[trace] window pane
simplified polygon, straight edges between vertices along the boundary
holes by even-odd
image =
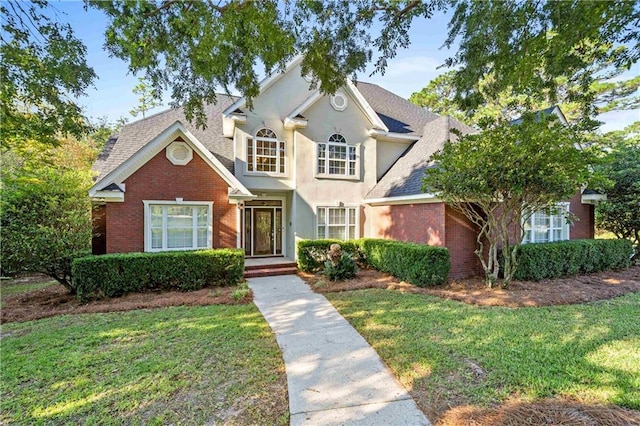
[[[207,215],[208,211],[208,207],[204,206],[200,207],[196,207],[197,216],[197,226],[208,226],[208,220]]]
[[[253,166],[254,159],[254,143],[253,139],[248,138],[250,139],[247,139],[247,170],[250,171],[254,171],[254,164]]]
[[[180,206],[171,206],[167,208],[167,228],[184,227],[192,227],[193,225],[192,216],[193,212],[192,207]]]
[[[207,248],[208,246],[208,229],[206,228],[199,228],[197,231],[197,247],[200,248]]]
[[[167,247],[171,249],[182,248],[193,248],[193,228],[167,228]]]
[[[356,229],[355,225],[351,225],[350,227],[349,225],[349,234],[348,238],[351,239],[355,239],[356,237],[356,232],[355,234]]]
[[[345,239],[345,227],[343,226],[333,226],[329,225],[328,228],[328,238],[333,239]]]
[[[538,243],[544,242],[548,242],[549,240],[549,236],[548,238],[549,233],[545,230],[546,231],[540,231],[536,230],[534,233],[535,242]]]
[[[345,174],[345,161],[335,160],[330,160],[329,163],[329,174]]]
[[[354,208],[349,208],[349,223],[351,224],[355,224],[356,220],[356,209]]]
[[[319,208],[318,211],[318,225],[324,225],[326,224],[325,220],[325,216],[326,212],[324,208]]]
[[[564,225],[563,224],[564,217],[560,215],[554,215],[553,218],[553,227],[556,228],[560,228]]]
[[[559,241],[563,239],[562,232],[562,230],[560,229],[553,231],[553,241]]]
[[[279,173],[285,173],[285,169],[286,149],[285,144],[284,142],[280,142],[279,158],[280,162],[280,166]]]
[[[162,227],[162,206],[151,206],[151,227]]]
[[[154,249],[161,249],[162,247],[162,230],[163,229],[160,228],[156,229],[152,229],[151,232],[151,248]]]

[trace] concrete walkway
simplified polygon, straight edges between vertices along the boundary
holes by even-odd
[[[324,296],[312,292],[309,286],[295,275],[248,279],[249,285],[253,291],[255,303],[275,333],[285,361],[289,395],[291,425],[429,425],[428,421],[407,392],[384,365],[375,351],[335,309]]]

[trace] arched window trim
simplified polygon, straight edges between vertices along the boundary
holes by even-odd
[[[273,130],[267,127],[262,127],[255,132],[253,137],[247,138],[246,149],[247,156],[246,169],[247,173],[259,173],[276,174],[281,175],[286,173],[286,142],[278,140],[277,133]]]

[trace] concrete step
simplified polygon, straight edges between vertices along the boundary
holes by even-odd
[[[244,278],[252,278],[272,276],[285,275],[295,274],[299,271],[296,266],[287,265],[274,268],[272,265],[255,268],[254,266],[252,269],[245,269]]]
[[[277,269],[290,268],[292,267],[297,268],[297,263],[290,261],[284,261],[284,260],[276,263],[268,264],[245,265],[245,271],[248,271],[262,269]]]

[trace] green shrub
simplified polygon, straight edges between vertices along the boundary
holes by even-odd
[[[353,260],[358,261],[362,258],[359,248],[359,240],[353,240],[345,241],[330,239],[324,239],[322,240],[302,240],[297,242],[298,267],[301,271],[310,272],[314,272],[323,268],[324,262],[328,260],[327,253],[332,244],[339,244],[345,254],[349,254]]]
[[[556,278],[573,275],[625,268],[630,265],[630,258],[633,252],[632,244],[627,240],[600,240],[586,239],[584,240],[574,240],[549,243],[527,244],[521,246],[517,255],[518,263],[514,278],[520,280],[531,280],[536,281],[548,278]]]
[[[374,268],[391,274],[397,278],[419,286],[439,285],[446,282],[451,266],[449,253],[446,248],[430,246],[424,244],[410,243],[390,240],[366,238],[358,241],[361,250],[367,262]]]
[[[194,290],[209,285],[232,285],[242,281],[244,272],[244,251],[239,249],[214,249],[212,250],[164,252],[158,253],[128,253],[93,256],[75,259],[72,264],[73,283],[79,300],[84,301],[105,297],[117,297],[127,293],[161,289]]]
[[[330,260],[325,261],[324,266],[324,273],[330,281],[341,281],[347,279],[355,278],[358,270],[356,263],[348,254],[344,253],[335,266]]]

